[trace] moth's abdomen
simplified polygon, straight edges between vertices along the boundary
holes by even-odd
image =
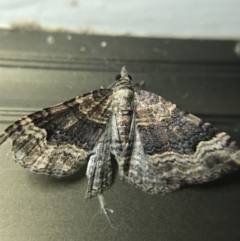
[[[134,94],[133,90],[128,88],[124,88],[124,89],[117,90],[114,95],[113,106],[113,110],[115,117],[118,130],[119,139],[121,143],[122,149],[123,151],[129,140],[129,138],[131,127],[133,115],[133,111],[134,105],[133,107]]]

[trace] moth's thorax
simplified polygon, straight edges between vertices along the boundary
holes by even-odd
[[[113,102],[113,108],[115,112],[122,113],[123,115],[130,111],[134,110],[133,109],[134,92],[132,89],[128,88],[123,88],[114,91]]]

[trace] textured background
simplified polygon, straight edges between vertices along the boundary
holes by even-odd
[[[44,0],[40,1],[22,0],[0,0],[0,27],[5,29],[0,29],[0,132],[14,121],[34,111],[72,98],[76,96],[112,84],[124,64],[135,82],[145,81],[144,89],[154,92],[175,103],[186,110],[212,123],[228,133],[240,144],[240,40],[240,2],[235,0],[205,0],[201,1],[183,0],[116,1],[102,0]],[[100,207],[97,197],[90,200],[84,200],[87,183],[84,168],[71,177],[59,180],[43,176],[33,175],[13,162],[9,143],[0,147],[0,241],[21,241],[32,240],[36,241],[121,240],[201,241],[205,240],[232,241],[240,241],[240,191],[240,171],[210,183],[196,186],[190,186],[165,196],[150,196],[119,180],[115,161],[115,180],[112,188],[104,193],[107,206],[115,211],[108,216],[116,229],[111,228],[105,216],[99,213]],[[74,33],[94,33],[99,35],[73,34]],[[142,38],[128,37],[125,35],[137,35]],[[186,40],[186,38],[198,38],[202,40]],[[234,39],[231,41],[223,41],[218,39]],[[217,40],[211,42],[205,38]],[[26,31],[36,29],[43,31]]]
[[[118,37],[81,35],[20,30],[16,31],[0,30],[0,131],[17,119],[33,111],[71,98],[75,96],[113,83],[122,66],[126,65],[135,82],[145,81],[144,89],[154,92],[212,123],[230,134],[240,145],[240,94],[240,60],[236,48],[238,41],[214,41]],[[239,241],[240,237],[239,225],[240,221],[240,186],[239,171],[216,181],[204,185],[190,186],[165,196],[154,196],[148,195],[130,185],[119,181],[116,170],[115,181],[111,189],[103,193],[108,207],[114,210],[114,214],[110,214],[110,219],[117,230],[111,228],[105,216],[99,213],[100,207],[97,198],[89,200],[84,199],[87,183],[84,168],[78,173],[71,177],[59,180],[43,176],[33,175],[13,162],[9,144],[0,147],[0,241],[19,241],[34,240],[38,241],[59,240],[127,240],[200,241],[204,240]]]

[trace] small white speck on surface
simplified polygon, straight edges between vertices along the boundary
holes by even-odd
[[[71,35],[67,35],[67,40],[71,40],[72,38],[72,36]]]
[[[239,128],[236,127],[232,130],[236,133],[240,132],[239,131]]]
[[[187,99],[188,98],[190,94],[188,92],[186,93],[182,96],[182,99]]]
[[[236,44],[234,48],[234,51],[237,56],[240,56],[240,41],[236,42]]]
[[[55,42],[55,40],[53,36],[49,35],[48,35],[46,39],[47,43],[50,44],[54,44]]]
[[[80,47],[79,51],[80,50],[82,52],[83,52],[87,49],[84,47]]]
[[[101,43],[101,47],[103,47],[103,48],[107,46],[107,42],[103,41]]]

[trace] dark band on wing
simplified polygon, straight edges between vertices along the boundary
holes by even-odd
[[[185,112],[179,110],[179,112],[177,115],[175,109],[174,116],[169,120],[163,121],[156,125],[150,125],[152,124],[141,126],[140,124],[138,127],[142,144],[145,152],[149,155],[159,154],[163,153],[167,151],[172,151],[176,153],[189,155],[195,153],[198,144],[202,141],[207,141],[211,139],[217,135],[220,131],[215,127],[208,123],[205,123],[201,121],[198,123],[189,121],[193,115],[189,115]]]
[[[21,132],[24,126],[30,123],[34,123],[35,126],[45,130],[47,133],[47,137],[46,137],[48,144],[58,145],[65,144],[73,144],[87,151],[92,150],[96,142],[105,129],[109,114],[109,106],[111,102],[111,96],[113,91],[109,89],[100,89],[65,102],[36,112],[19,120],[12,125],[8,127],[0,137],[0,144],[2,144],[7,138],[12,136],[16,131]]]

